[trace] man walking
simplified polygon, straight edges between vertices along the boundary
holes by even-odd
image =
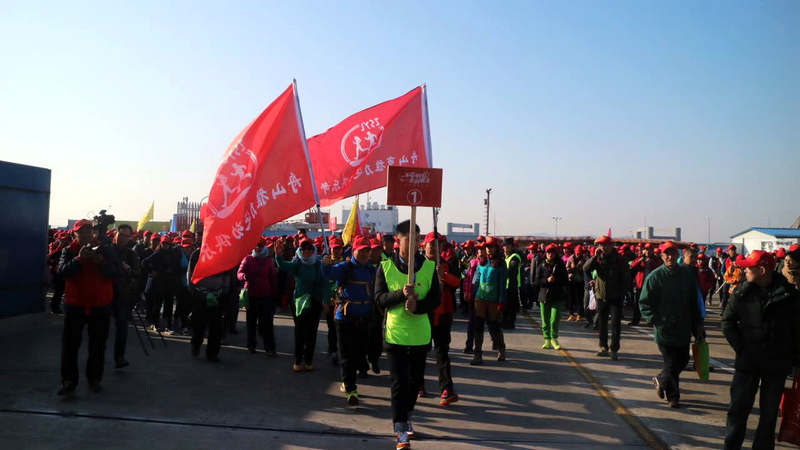
[[[689,361],[689,346],[692,335],[700,337],[704,336],[701,313],[698,302],[699,289],[691,266],[677,265],[678,247],[673,241],[668,241],[660,246],[662,260],[664,264],[651,272],[644,281],[639,301],[642,318],[655,326],[655,340],[663,358],[663,370],[653,379],[659,399],[666,397],[670,407],[678,409],[680,396],[679,387],[679,375]]]
[[[774,433],[780,401],[786,377],[800,365],[800,305],[800,293],[781,275],[775,272],[775,259],[770,253],[755,249],[746,259],[740,259],[738,264],[744,268],[746,281],[735,289],[723,314],[721,325],[725,337],[736,353],[735,370],[730,390],[730,403],[727,415],[725,449],[740,449],[747,429],[747,420],[758,391],[760,396],[759,421],[753,441],[753,449],[774,449]]]
[[[612,338],[610,355],[612,360],[617,360],[620,346],[620,339],[623,299],[630,283],[630,273],[628,263],[615,251],[611,238],[607,236],[601,236],[595,240],[596,249],[594,255],[584,264],[584,271],[590,273],[595,270],[597,275],[595,280],[594,291],[597,303],[597,319],[599,323],[599,337],[600,351],[597,352],[597,356],[609,356],[608,338],[609,312],[611,316]]]

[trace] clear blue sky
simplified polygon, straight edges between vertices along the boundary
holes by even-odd
[[[207,194],[222,153],[234,135],[297,77],[308,136],[319,133],[351,113],[428,82],[434,164],[445,169],[443,221],[481,222],[483,189],[492,187],[498,235],[553,231],[552,215],[563,216],[559,234],[626,234],[644,223],[664,228],[683,226],[685,239],[706,240],[706,216],[712,216],[712,239],[720,240],[751,225],[786,226],[800,214],[800,177],[800,2],[531,2],[318,2],[0,2],[0,159],[52,168],[51,224],[59,225],[108,205],[119,218],[137,219],[155,198],[157,219],[167,219],[183,194],[196,201]]]

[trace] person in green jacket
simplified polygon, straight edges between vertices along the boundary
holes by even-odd
[[[295,285],[291,306],[295,329],[295,362],[292,369],[296,372],[313,370],[313,358],[321,311],[329,309],[329,284],[322,274],[321,263],[313,243],[310,239],[305,238],[300,243],[293,260],[288,261],[283,258],[284,242],[280,241],[275,242],[276,262],[279,270],[286,272],[294,277]]]
[[[663,370],[653,380],[659,398],[666,398],[671,408],[679,408],[679,375],[689,361],[689,346],[692,335],[700,337],[704,336],[702,317],[698,301],[699,289],[696,277],[689,267],[678,265],[678,245],[671,241],[667,241],[660,246],[662,260],[664,264],[651,272],[645,279],[640,297],[639,304],[642,317],[655,328],[655,340],[663,358]]]

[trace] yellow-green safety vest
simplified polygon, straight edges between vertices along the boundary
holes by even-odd
[[[386,342],[391,344],[409,346],[417,346],[430,344],[431,334],[430,321],[427,314],[415,314],[405,310],[405,303],[400,303],[389,308],[387,312],[385,335]],[[414,291],[419,299],[425,298],[431,287],[435,271],[435,262],[426,260],[416,274]],[[391,259],[381,262],[387,285],[389,291],[401,291],[407,283],[408,276],[400,271]]]
[[[512,255],[506,258],[506,266],[510,269],[510,263],[512,259],[516,257],[519,261],[516,277],[517,277],[517,288],[521,287],[521,266],[522,264],[520,256],[516,253],[512,253]],[[507,279],[507,284],[506,288],[508,288],[510,283],[510,273]]]

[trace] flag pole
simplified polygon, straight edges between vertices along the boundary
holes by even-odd
[[[422,114],[423,136],[425,145],[426,157],[428,163],[428,167],[433,167],[429,120],[427,98],[427,88],[426,83],[421,84],[422,94],[422,103],[421,101]],[[432,208],[433,212],[433,224],[435,241],[434,242],[434,247],[436,255],[435,260],[438,269],[440,263],[440,259],[438,225],[438,212],[436,208]]]
[[[293,77],[292,84],[296,115],[298,123],[298,127],[302,142],[304,151],[311,180],[316,205],[316,209],[323,238],[323,243],[326,253],[330,253],[329,245],[325,230],[323,223],[320,205],[320,199],[308,148],[300,104],[296,80]]]

